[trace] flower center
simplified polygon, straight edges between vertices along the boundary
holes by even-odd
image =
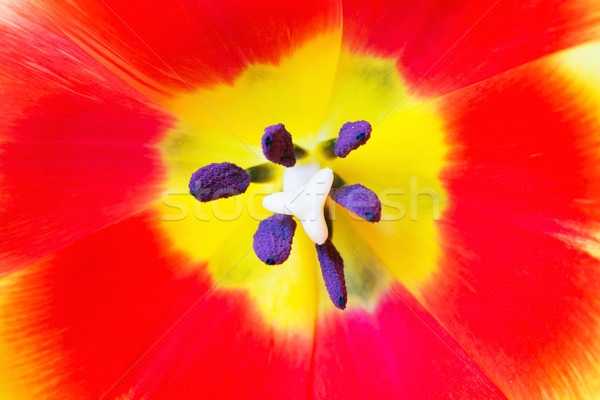
[[[407,93],[408,87],[395,60],[353,52],[342,46],[339,53],[340,35],[326,34],[308,42],[278,61],[251,65],[233,81],[175,94],[169,106],[181,119],[158,145],[167,179],[162,187],[162,198],[155,207],[161,233],[183,260],[173,267],[184,273],[196,274],[202,279],[209,277],[216,284],[213,295],[247,305],[266,326],[293,332],[312,333],[315,316],[326,316],[336,310],[325,287],[319,260],[315,255],[315,244],[304,231],[299,220],[289,216],[298,225],[289,256],[284,265],[268,267],[253,251],[253,238],[261,221],[273,215],[262,206],[263,196],[282,190],[282,178],[287,169],[270,163],[264,168],[260,136],[266,124],[282,122],[293,135],[294,142],[307,151],[303,158],[295,148],[298,165],[314,161],[335,171],[334,181],[324,213],[332,219],[328,236],[343,258],[349,308],[371,312],[396,280],[415,293],[427,283],[437,267],[439,241],[430,196],[420,194],[419,190],[433,189],[440,194],[442,212],[446,197],[439,173],[447,163],[446,131],[437,105]],[[187,188],[191,174],[202,165],[229,161],[246,169],[252,181],[245,193],[205,203],[195,200]],[[347,120],[365,120],[373,123],[373,136],[366,145],[343,158],[322,157],[320,145],[334,137]],[[376,224],[343,209],[333,198],[348,199],[348,191],[360,191],[359,183],[376,192],[382,203],[382,222]],[[347,181],[346,187],[338,183],[339,175]],[[413,194],[418,194],[418,201],[413,204]],[[211,107],[203,106],[199,98]]]
[[[327,290],[334,305],[345,310],[347,298],[343,260],[335,247],[328,238],[329,232],[324,215],[325,203],[334,182],[334,172],[329,168],[320,169],[316,162],[296,166],[296,153],[291,134],[285,128],[283,123],[267,127],[261,140],[263,153],[269,161],[287,167],[283,175],[283,191],[266,196],[262,201],[264,208],[276,214],[261,222],[254,236],[253,248],[257,257],[269,266],[283,264],[289,257],[296,226],[292,216],[300,221],[305,232],[315,244]],[[192,174],[189,185],[190,194],[202,203],[245,193],[253,177],[255,182],[264,182],[264,175],[257,171],[268,170],[268,166],[258,166],[245,170],[232,163],[225,162],[210,164],[199,169]],[[336,202],[369,222],[379,222],[381,215],[381,203],[376,194],[362,185],[347,185],[339,178],[337,184],[344,186],[335,189],[331,197]],[[328,140],[324,145],[316,146],[324,150],[326,156],[343,158],[366,143],[371,133],[371,125],[365,120],[343,124],[337,139]]]

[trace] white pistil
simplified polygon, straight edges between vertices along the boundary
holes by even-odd
[[[284,171],[283,182],[283,191],[266,196],[263,200],[263,206],[268,210],[275,213],[295,216],[301,223],[303,228],[312,241],[318,244],[324,244],[328,237],[328,230],[324,215],[324,205],[333,182],[333,171],[329,168],[320,169],[317,163],[289,167]]]

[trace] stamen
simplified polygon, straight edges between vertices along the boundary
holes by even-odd
[[[275,167],[270,163],[266,163],[247,168],[246,171],[250,176],[251,183],[264,183],[272,181],[275,176]]]
[[[286,261],[290,255],[292,242],[297,225],[292,216],[276,214],[260,222],[259,226],[253,237],[253,248],[258,258],[268,265],[279,265]]]
[[[374,192],[360,184],[354,184],[356,185],[345,186],[338,188],[332,188],[329,194],[332,199],[339,204],[365,220],[371,222],[379,222],[381,218],[381,203],[377,196]]]
[[[250,175],[243,169],[232,163],[224,162],[222,163],[212,163],[197,170],[191,177],[189,184],[190,193],[198,200],[202,202],[206,202],[222,198],[226,198],[244,193],[247,189],[250,183]]]
[[[347,299],[347,291],[344,274],[344,265],[343,260],[339,253],[330,240],[328,240],[322,245],[317,244],[316,247],[317,253],[326,287],[330,298],[336,307],[342,310],[346,309]]]
[[[325,222],[327,227],[328,235],[328,239],[331,239],[333,236],[333,227],[332,214],[329,205],[324,206],[324,214]]]
[[[296,159],[294,146],[291,135],[282,123],[270,126],[266,128],[261,140],[263,153],[268,160],[274,163],[288,167],[293,167],[296,163]]]
[[[318,151],[326,158],[331,159],[333,159],[337,157],[335,153],[335,145],[337,141],[337,138],[333,138],[325,141],[320,142],[317,146]]]
[[[343,186],[346,186],[347,184],[344,180],[344,179],[340,177],[337,173],[334,172],[334,178],[332,186],[332,188],[339,188]]]
[[[372,129],[371,125],[366,121],[357,121],[355,122],[348,122],[343,125],[339,133],[338,139],[335,144],[334,152],[337,157],[344,158],[352,151],[364,144],[369,140]]]
[[[297,160],[300,159],[302,159],[308,156],[308,151],[301,147],[297,145],[294,145],[294,153]]]

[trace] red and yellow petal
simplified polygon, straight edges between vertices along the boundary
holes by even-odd
[[[34,1],[38,8],[74,41],[135,88],[155,99],[169,98],[178,93],[187,93],[197,88],[232,82],[252,63],[277,63],[282,56],[288,55],[306,40],[331,29],[339,29],[341,22],[341,3],[335,0],[312,0],[300,2],[276,2],[260,0],[224,1],[220,0],[198,1],[183,0],[175,5],[159,0],[146,1],[88,0],[68,1],[64,0]]]
[[[195,260],[209,260],[208,267],[215,280],[247,251],[252,251],[252,237],[260,221],[271,215],[261,204],[263,196],[280,190],[282,167],[278,167],[278,179],[273,183],[252,185],[244,195],[204,204],[199,203],[187,192],[189,177],[200,166],[215,162],[231,161],[245,168],[266,162],[260,147],[260,141],[264,128],[270,124],[284,122],[296,143],[312,151],[327,111],[336,73],[340,48],[341,31],[325,32],[310,40],[288,57],[283,57],[277,65],[265,64],[253,64],[230,85],[220,85],[179,96],[169,103],[169,107],[176,110],[182,121],[176,129],[170,130],[161,143],[164,158],[168,166],[168,180],[166,184],[166,197],[159,207],[164,218],[161,224],[173,245]],[[220,287],[246,290],[262,311],[269,323],[284,329],[302,329],[311,332],[314,328],[319,270],[314,245],[300,227],[295,238],[291,257],[286,264],[275,268],[266,267],[253,253],[229,279],[219,283]],[[210,109],[199,106],[198,97],[210,105]]]
[[[598,45],[589,45],[530,63],[439,99],[437,106],[445,118],[450,146],[449,165],[442,174],[448,195],[448,206],[440,222],[442,254],[438,270],[431,281],[422,285],[423,303],[503,392],[513,398],[597,398],[600,392],[600,336],[600,263],[597,252],[600,215],[598,204],[600,194],[599,145],[600,120],[597,115],[600,98]]]
[[[23,1],[1,4],[0,25],[0,83],[2,90],[0,140],[0,202],[0,275],[25,265],[65,245],[148,205],[160,196],[160,184],[164,177],[160,152],[153,146],[172,122],[172,117],[135,91],[95,61],[61,33],[37,11]]]
[[[0,294],[0,387],[1,398],[11,399],[40,398],[147,398],[236,398],[254,395],[263,398],[307,398],[312,337],[296,332],[278,332],[263,321],[244,291],[223,291],[215,287],[204,268],[170,247],[158,225],[161,216],[149,211],[127,219],[93,234],[29,267],[3,279]]]
[[[344,0],[344,41],[356,51],[396,58],[400,69],[412,88],[424,97],[433,97],[461,88],[545,55],[600,37],[600,10],[596,0],[567,0],[536,1],[502,0],[473,1],[457,0],[440,2],[430,0],[390,1]]]
[[[424,99],[409,93],[408,83],[399,74],[393,59],[349,53],[346,48],[339,60],[337,77],[334,86],[332,99],[324,126],[322,140],[336,137],[342,124],[349,120],[367,120],[373,125],[373,131],[368,143],[345,158],[325,162],[349,184],[363,184],[377,193],[382,203],[382,221],[375,224],[351,216],[346,228],[371,246],[371,250],[404,286],[413,292],[419,289],[416,283],[425,280],[436,270],[439,250],[437,229],[434,221],[443,208],[446,196],[439,175],[446,162],[448,147],[443,119],[439,112]],[[419,208],[412,206],[419,191],[436,195],[434,203],[429,196],[419,196]],[[347,211],[339,208],[339,215],[348,215]]]

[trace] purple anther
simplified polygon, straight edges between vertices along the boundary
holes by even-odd
[[[261,140],[263,153],[268,160],[276,164],[282,165],[286,167],[293,167],[296,162],[296,158],[293,144],[291,134],[286,130],[284,125],[280,123],[280,124],[270,126],[266,128]]]
[[[346,309],[347,299],[347,292],[344,274],[344,263],[339,253],[330,240],[328,239],[323,245],[316,245],[317,253],[326,287],[330,298],[336,307],[342,310]]]
[[[334,148],[334,152],[337,157],[344,158],[352,151],[364,144],[369,140],[372,128],[368,121],[357,121],[355,122],[348,122],[344,124],[340,130],[339,135]]]
[[[244,193],[247,189],[250,183],[250,175],[243,169],[232,163],[224,162],[222,163],[212,163],[197,170],[191,177],[189,184],[190,193],[199,201],[204,202],[230,197]]]
[[[292,216],[286,215],[276,214],[260,222],[259,226],[253,237],[253,248],[258,258],[268,265],[279,265],[286,261],[290,255],[292,242],[295,231],[297,225]]]
[[[332,199],[339,204],[353,213],[369,222],[379,222],[381,218],[381,203],[377,196],[374,192],[360,184],[353,184],[355,185],[344,186],[337,188],[332,188],[329,194]]]

